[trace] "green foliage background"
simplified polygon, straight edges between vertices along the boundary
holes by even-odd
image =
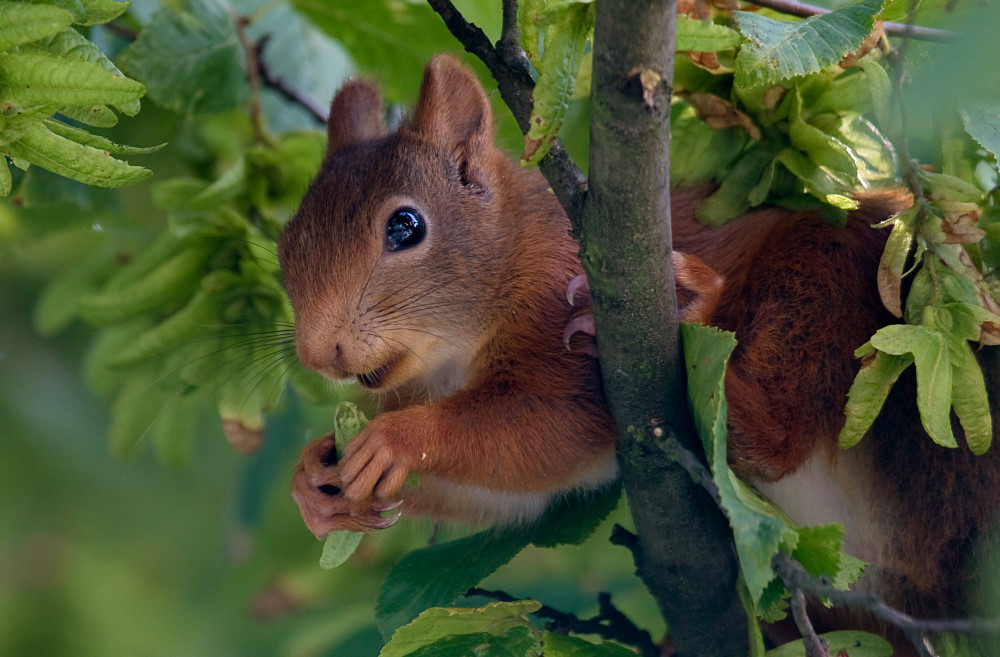
[[[143,83],[145,97],[103,101],[100,93],[45,100],[2,125],[0,152],[22,161],[13,129],[42,125],[55,112],[80,120],[92,105],[95,118],[72,138],[95,148],[80,152],[81,168],[104,166],[99,153],[105,148],[156,174],[151,181],[111,192],[62,178],[39,167],[12,168],[12,191],[0,213],[0,655],[376,655],[383,644],[372,607],[385,573],[395,565],[396,588],[383,592],[395,613],[379,620],[394,627],[421,611],[405,583],[434,560],[463,563],[462,573],[492,571],[506,554],[526,549],[482,584],[585,616],[596,613],[596,593],[605,590],[634,622],[659,637],[663,626],[624,549],[607,544],[611,522],[629,522],[620,508],[580,547],[559,547],[559,529],[465,536],[445,531],[434,548],[402,557],[431,538],[431,526],[408,522],[365,540],[347,566],[330,572],[318,569],[319,546],[302,525],[288,492],[289,473],[304,442],[329,431],[335,402],[353,393],[327,387],[292,364],[289,344],[260,333],[285,328],[292,317],[274,281],[273,238],[292,211],[321,156],[322,131],[304,109],[266,88],[256,122],[250,119],[244,41],[269,36],[262,55],[269,71],[324,106],[343,78],[361,71],[377,79],[392,104],[413,101],[425,60],[438,51],[460,49],[428,6],[407,0],[262,2],[249,0],[138,1],[110,27],[99,25],[121,9],[97,0],[59,0],[50,11],[53,31],[74,24],[128,76]],[[866,122],[834,121],[846,111],[886,114],[858,100],[883,81],[873,69],[833,82],[821,71],[841,55],[833,53],[775,109],[753,95],[786,74],[742,79],[738,57],[769,57],[799,35],[801,24],[775,25],[766,12],[737,19],[744,34],[760,28],[759,42],[734,52],[745,37],[719,26],[680,25],[679,38],[692,50],[718,52],[723,66],[737,71],[732,95],[766,132],[759,146],[736,125],[713,131],[696,119],[687,100],[675,106],[675,176],[680,183],[717,179],[719,170],[735,170],[702,218],[720,222],[766,199],[817,207],[822,199],[833,221],[852,203],[844,194],[856,180],[889,178]],[[578,160],[586,161],[586,102],[566,102],[590,73],[583,49],[592,17],[587,2],[526,2],[539,10],[550,58],[530,51],[554,110],[535,139],[544,144],[559,131]],[[986,85],[957,118],[931,120],[934,104],[919,104],[912,145],[920,158],[986,189],[996,185],[996,89]],[[124,302],[134,281],[111,272],[140,268],[166,234],[169,248],[134,278],[145,281],[175,256],[194,264],[161,296],[142,295],[146,306]],[[531,602],[490,607],[510,636],[570,653],[582,646],[531,629],[522,619]],[[945,74],[927,46],[914,46],[917,77],[939,86],[937,97],[957,94],[949,84],[973,84],[979,62],[959,61],[962,76]],[[687,92],[727,95],[727,84],[680,59],[677,86]],[[760,570],[746,580],[758,604],[779,608],[768,552],[759,552]],[[499,31],[499,2],[468,0],[455,4],[495,40]],[[840,540],[836,530],[797,535],[782,524],[772,549],[788,551]],[[500,141],[516,154],[522,139],[495,93]],[[985,241],[973,254],[992,282],[1000,262],[1000,250]],[[262,434],[264,443],[253,456],[240,457],[225,442]],[[883,2],[867,0],[857,6],[863,31]],[[848,160],[840,140],[871,147],[858,161]],[[988,201],[984,229],[997,237],[994,204]],[[35,97],[10,92],[0,102],[26,103]],[[958,299],[971,308],[980,302],[975,290]],[[939,3],[929,2],[924,17],[933,25]],[[852,566],[835,563],[823,574],[838,575]],[[135,180],[149,174],[113,163]],[[224,434],[218,414],[240,427]],[[104,102],[135,118],[116,119]],[[247,17],[242,36],[234,17]]]

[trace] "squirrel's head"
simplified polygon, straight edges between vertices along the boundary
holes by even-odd
[[[442,54],[427,64],[414,115],[391,134],[385,127],[383,104],[377,87],[366,81],[350,81],[333,99],[328,123],[329,145],[324,164],[279,241],[279,255],[285,282],[296,316],[297,355],[305,365],[335,379],[355,378],[372,390],[389,390],[412,382],[455,387],[488,330],[489,307],[504,269],[505,253],[498,194],[508,162],[494,147],[490,103],[477,79],[454,59]]]

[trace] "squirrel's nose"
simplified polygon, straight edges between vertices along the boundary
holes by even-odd
[[[303,340],[297,343],[296,350],[299,361],[308,368],[336,378],[342,378],[346,377],[344,351],[339,341],[323,344],[322,341],[312,342]]]

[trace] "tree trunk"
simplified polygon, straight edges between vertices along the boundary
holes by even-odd
[[[685,447],[699,454],[703,452],[688,413],[671,257],[669,165],[669,125],[676,3],[653,0],[596,0],[589,183],[580,218],[581,257],[590,283],[606,394],[619,431],[619,459],[638,534],[637,566],[669,625],[678,656],[745,656],[748,652],[747,620],[736,593],[737,566],[727,522],[712,499],[659,449],[651,431],[655,425],[666,425]]]

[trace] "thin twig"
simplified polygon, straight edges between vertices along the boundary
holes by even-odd
[[[975,635],[1000,636],[1000,618],[922,619],[917,619],[890,606],[874,595],[840,590],[812,576],[795,560],[785,554],[777,554],[772,561],[772,568],[790,590],[799,589],[828,600],[836,606],[846,606],[863,610],[901,630],[923,657],[935,657],[926,635],[937,633],[959,633]]]
[[[263,143],[267,141],[264,126],[260,101],[261,81],[259,71],[259,51],[255,44],[251,44],[245,28],[251,23],[249,18],[240,16],[235,19],[236,32],[243,48],[246,64],[247,78],[250,90],[248,108],[254,138],[257,143]]]
[[[327,110],[312,98],[299,91],[274,74],[264,60],[263,53],[270,39],[270,35],[265,35],[254,44],[257,51],[257,62],[260,79],[267,87],[276,91],[291,102],[300,106],[314,118],[319,124],[325,124],[327,120]]]
[[[465,50],[478,57],[486,66],[498,84],[498,89],[505,103],[512,113],[523,133],[527,133],[533,104],[532,93],[534,86],[527,58],[514,39],[516,35],[516,21],[511,20],[511,6],[516,12],[516,5],[510,2],[505,9],[505,27],[507,31],[495,48],[481,28],[467,21],[450,0],[428,0],[428,4],[438,13],[451,33],[463,46]],[[587,187],[585,178],[570,156],[558,138],[552,145],[550,151],[538,165],[545,176],[575,228],[579,227],[579,217]]]
[[[790,604],[794,621],[798,630],[802,634],[805,651],[805,657],[830,657],[828,647],[824,639],[818,636],[807,614],[805,595],[802,589],[797,588],[793,590]]]
[[[958,41],[958,35],[952,31],[891,22],[886,22],[883,27],[886,34],[892,36],[939,42],[952,43]],[[785,14],[806,18],[817,15],[830,13],[830,9],[816,6],[794,0],[753,0],[753,4],[775,10]]]
[[[581,634],[594,634],[638,648],[645,657],[659,657],[660,651],[647,631],[638,627],[611,603],[610,594],[601,592],[598,596],[599,614],[591,619],[581,619],[575,615],[560,611],[543,604],[533,615],[552,621],[547,627],[549,631],[564,635],[570,632]],[[466,592],[466,596],[480,596],[504,602],[514,602],[516,598],[502,591],[494,591],[473,587]]]

